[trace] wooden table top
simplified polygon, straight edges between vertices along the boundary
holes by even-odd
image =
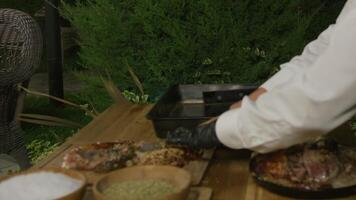
[[[136,141],[158,141],[155,134],[151,121],[147,120],[145,116],[147,112],[151,109],[152,105],[141,105],[129,104],[122,106],[114,104],[96,118],[63,144],[54,152],[50,156],[36,164],[33,168],[40,168],[60,165],[61,155],[69,146],[75,145],[92,143],[100,141],[105,142],[121,139],[126,139]],[[244,150],[240,150],[218,149],[215,154],[206,173],[201,185],[213,188],[213,200],[286,200],[291,199],[270,192],[260,187],[254,182],[249,174],[248,168],[248,164],[250,153]],[[356,196],[352,196],[347,198],[343,198],[343,200],[355,200]]]

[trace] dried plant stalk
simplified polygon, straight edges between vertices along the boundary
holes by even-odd
[[[139,90],[141,94],[142,97],[144,94],[143,86],[137,75],[135,73],[133,69],[128,63],[126,60],[126,65],[129,72],[135,84]]]
[[[79,105],[69,101],[56,97],[43,93],[35,91],[32,91],[20,85],[18,85],[18,87],[26,92],[26,93],[34,95],[43,96],[57,101],[63,103],[80,109],[85,111],[85,114],[94,118],[96,117],[96,114],[92,111],[87,108],[87,107]]]
[[[130,102],[126,100],[126,99],[122,94],[122,93],[119,88],[115,86],[115,85],[110,78],[107,80],[105,80],[102,76],[101,78],[108,93],[114,101],[114,102],[118,104],[127,105],[131,104]]]
[[[17,119],[21,121],[28,122],[29,120],[38,124],[46,125],[53,124],[51,125],[56,124],[56,126],[62,126],[67,127],[78,128],[82,127],[82,125],[76,122],[71,121],[69,120],[51,116],[46,115],[34,114],[26,114],[22,113],[17,116]]]

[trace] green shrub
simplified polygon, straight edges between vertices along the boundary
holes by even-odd
[[[333,22],[344,1],[330,1],[316,0],[311,2],[306,0],[281,1],[269,0],[196,0],[192,1],[180,0],[90,0],[85,3],[77,1],[75,5],[64,4],[63,14],[78,30],[81,48],[80,57],[83,65],[100,73],[110,72],[122,90],[127,89],[133,91],[134,83],[131,79],[125,64],[126,60],[141,80],[146,93],[152,96],[158,96],[169,84],[180,83],[259,83],[274,73],[280,64],[287,61],[302,50],[303,46],[329,24]],[[318,18],[327,12],[328,17]]]

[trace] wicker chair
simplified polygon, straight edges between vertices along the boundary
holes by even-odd
[[[39,65],[42,51],[42,39],[40,30],[35,20],[25,13],[17,10],[9,9],[0,9],[0,154],[3,153],[13,156],[19,163],[21,167],[25,168],[29,166],[23,135],[20,125],[17,121],[15,115],[20,93],[17,88],[17,84],[22,84],[28,81],[38,65]]]

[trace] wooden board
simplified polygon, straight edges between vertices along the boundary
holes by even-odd
[[[192,177],[192,185],[199,185],[201,182],[204,176],[210,162],[214,154],[215,150],[216,149],[211,149],[213,150],[205,150],[201,160],[192,161],[186,166],[183,168],[185,169],[191,173]]]
[[[69,142],[72,144],[84,144],[93,143],[101,141],[112,141],[116,139],[122,135],[125,134],[122,130],[122,128],[127,126],[132,123],[137,123],[134,121],[126,121],[127,117],[132,115],[135,116],[141,112],[144,112],[145,107],[135,105],[131,105],[124,107],[115,104],[112,106],[102,114],[95,118],[93,121],[83,128],[71,138]],[[120,127],[115,130],[108,131],[109,128],[117,125]],[[138,132],[133,134],[137,137],[142,133]],[[111,137],[103,139],[104,134]],[[145,132],[142,129],[141,132]]]
[[[192,187],[190,190],[189,194],[187,198],[187,200],[210,200],[212,196],[212,189],[207,187]],[[94,200],[95,198],[92,191],[91,187],[87,187],[86,193],[82,199],[83,200]]]
[[[208,192],[208,198],[203,198],[201,194],[197,200],[207,200],[210,198],[218,200],[288,200],[293,199],[285,197],[270,192],[258,186],[250,176],[248,167],[249,165],[250,152],[242,150],[233,150],[225,148],[220,148],[215,151],[213,159],[200,164],[192,163],[187,167],[192,173],[194,180],[199,180],[203,179],[200,184],[205,187],[213,188],[214,192],[213,198]],[[156,136],[151,121],[147,120],[145,116],[153,105],[128,105],[122,106],[115,104],[109,108],[57,149],[48,157],[33,167],[38,168],[55,166],[57,167],[61,165],[62,159],[65,152],[70,148],[77,145],[99,142],[109,142],[121,139],[127,139],[135,141],[143,141],[152,142],[160,140]],[[356,200],[356,195],[338,200]],[[196,183],[200,181],[193,181]]]
[[[72,146],[71,144],[63,144],[55,150],[47,159],[44,159],[40,161],[34,166],[31,168],[42,168],[46,166],[51,162],[54,161],[63,154],[63,153],[68,151]],[[57,165],[53,165],[51,166],[56,166],[57,168]],[[60,166],[59,164],[58,166]]]
[[[192,185],[199,185],[208,167],[209,163],[209,162],[213,156],[215,150],[213,149],[211,150],[205,150],[204,152],[201,160],[192,161],[187,164],[184,168],[185,169],[191,173],[192,177]],[[55,158],[41,165],[40,168],[45,167],[61,167],[63,160],[64,155],[74,148],[79,145],[71,145],[70,147],[66,146],[63,151],[57,154]],[[96,180],[106,174],[107,173],[98,173],[87,171],[81,171],[86,177],[90,185],[91,184],[95,182],[95,180]]]
[[[247,187],[247,183],[249,175],[248,170],[248,160],[250,156],[248,151],[235,150],[225,149],[217,149],[208,169],[206,174],[202,182],[202,186],[213,188],[214,192],[213,199],[222,200],[244,200],[246,192]]]
[[[188,196],[187,200],[210,200],[212,197],[213,190],[211,188],[205,187],[192,187]]]

